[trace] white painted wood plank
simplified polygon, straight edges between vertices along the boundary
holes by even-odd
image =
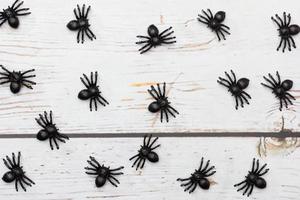
[[[160,157],[160,161],[154,165],[147,162],[143,171],[132,169],[129,158],[134,155],[142,142],[142,138],[120,139],[72,139],[58,151],[50,151],[47,143],[39,142],[33,139],[0,139],[0,146],[1,158],[12,152],[22,151],[22,163],[27,173],[36,183],[35,187],[28,188],[27,193],[14,191],[14,185],[1,182],[0,187],[0,199],[10,199],[19,200],[35,199],[44,200],[48,199],[57,200],[67,199],[71,200],[94,199],[104,198],[109,199],[124,199],[128,200],[147,199],[206,199],[210,200],[217,199],[231,200],[236,199],[243,199],[242,194],[237,192],[233,185],[242,180],[251,166],[252,158],[256,157],[261,159],[261,163],[267,163],[270,170],[264,177],[267,181],[268,185],[265,190],[255,189],[253,195],[248,199],[259,199],[294,200],[299,199],[300,191],[300,179],[299,175],[300,153],[299,149],[295,149],[292,153],[289,148],[280,148],[283,152],[260,158],[256,150],[260,139],[254,138],[226,138],[222,139],[206,138],[159,138],[160,147],[156,151]],[[216,166],[217,173],[211,177],[212,185],[210,191],[205,191],[198,189],[192,194],[185,193],[176,178],[187,176],[197,168],[202,156],[211,160],[211,164]],[[102,163],[113,167],[124,166],[124,175],[118,177],[121,183],[117,189],[108,184],[99,189],[94,186],[94,179],[83,172],[89,155],[93,155]],[[7,171],[1,163],[0,168],[1,174]]]
[[[7,86],[0,86],[0,125],[0,134],[14,134],[35,133],[39,129],[33,119],[44,110],[53,110],[55,114],[55,121],[65,133],[150,132],[185,132],[264,131],[278,131],[282,115],[287,118],[287,127],[299,132],[299,102],[288,111],[280,112],[274,108],[279,105],[270,91],[260,85],[263,80],[262,76],[279,70],[283,78],[294,79],[294,89],[292,93],[299,99],[299,48],[284,54],[275,51],[279,41],[275,26],[270,18],[273,14],[285,11],[292,13],[292,23],[300,23],[299,1],[292,0],[288,3],[279,0],[251,1],[230,0],[226,1],[209,0],[197,1],[157,1],[136,0],[120,1],[114,0],[88,1],[92,8],[90,15],[91,28],[97,36],[97,40],[93,42],[88,41],[83,45],[76,43],[76,33],[70,31],[65,27],[68,21],[74,18],[72,10],[78,3],[88,3],[84,1],[78,1],[38,0],[26,0],[24,6],[31,8],[32,14],[21,19],[21,24],[19,30],[13,30],[6,24],[0,28],[0,63],[11,69],[25,69],[36,68],[37,76],[34,80],[38,83],[32,92],[24,88],[19,95],[12,95]],[[165,81],[169,84],[174,83],[169,94],[169,99],[180,114],[176,119],[171,119],[170,124],[160,124],[157,117],[147,111],[147,106],[152,100],[147,93],[150,84]],[[247,91],[253,96],[250,105],[235,112],[234,100],[227,91],[215,82],[218,76],[223,76],[223,71],[234,69],[239,77],[244,76],[250,78],[250,85]],[[88,103],[77,100],[77,94],[83,87],[79,79],[82,73],[88,73],[96,70],[100,71],[101,87],[104,96],[111,104],[97,112],[89,112]],[[135,35],[146,34],[147,25],[156,24],[161,30],[173,26],[177,40],[177,44],[155,48],[143,56],[138,54]],[[214,11],[225,10],[227,15],[225,23],[231,27],[231,34],[226,41],[218,42],[213,33],[195,19],[202,9],[210,8]],[[4,7],[10,4],[11,0],[2,0],[0,6]],[[298,35],[295,39],[299,47],[299,36]]]

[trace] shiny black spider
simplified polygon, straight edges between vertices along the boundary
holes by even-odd
[[[277,48],[277,52],[283,44],[282,52],[285,52],[286,47],[288,47],[288,50],[291,51],[291,47],[297,48],[296,47],[295,42],[292,36],[296,35],[300,32],[300,28],[298,25],[294,24],[290,25],[291,20],[291,16],[289,13],[287,16],[285,11],[283,14],[283,21],[276,13],[275,18],[276,16],[277,20],[273,17],[270,18],[278,25],[278,29],[279,35],[281,38],[279,46]]]
[[[38,140],[43,141],[49,139],[49,143],[52,150],[53,150],[53,146],[52,141],[53,141],[57,149],[59,149],[59,144],[58,146],[57,140],[61,142],[65,143],[65,139],[69,139],[67,135],[59,133],[59,130],[53,122],[52,113],[52,111],[50,111],[49,119],[46,110],[44,113],[44,116],[40,114],[39,115],[40,118],[39,119],[37,118],[35,119],[36,121],[43,129],[38,132],[37,136],[36,136]]]
[[[231,69],[231,71],[233,78],[233,79],[231,78],[227,72],[225,72],[226,77],[227,75],[228,80],[221,77],[219,77],[219,80],[217,80],[218,83],[228,88],[228,91],[231,92],[232,96],[236,97],[235,98],[236,104],[235,108],[238,109],[239,104],[238,101],[240,101],[242,108],[244,105],[244,100],[248,105],[249,103],[249,102],[247,98],[251,99],[251,96],[247,93],[243,91],[244,89],[248,87],[249,83],[249,79],[245,78],[242,78],[237,81],[236,78],[235,74]]]
[[[196,188],[198,184],[202,189],[208,190],[210,186],[210,183],[207,177],[211,176],[216,173],[216,171],[212,171],[215,167],[213,166],[209,167],[210,160],[207,161],[205,167],[204,166],[204,159],[202,156],[200,167],[197,169],[196,169],[194,173],[192,173],[190,177],[182,179],[183,178],[178,178],[177,181],[185,182],[180,185],[183,187],[185,187],[184,191],[189,191],[189,193],[192,193]]]
[[[282,82],[279,74],[277,70],[276,74],[278,81],[275,80],[273,76],[269,73],[268,75],[270,79],[269,79],[264,76],[263,78],[271,85],[267,85],[263,83],[260,83],[264,86],[272,90],[272,93],[274,93],[276,97],[280,100],[280,105],[279,110],[282,111],[283,105],[283,101],[285,105],[287,109],[288,108],[288,104],[293,105],[291,99],[296,100],[294,96],[293,96],[288,92],[293,86],[293,81],[288,79],[287,79]]]
[[[32,186],[32,184],[36,184],[34,182],[25,175],[25,171],[23,170],[23,166],[19,165],[21,164],[20,161],[21,154],[19,151],[17,160],[14,153],[12,153],[12,159],[11,159],[7,156],[6,155],[6,159],[7,160],[3,159],[5,166],[10,170],[4,174],[2,178],[3,181],[7,183],[11,183],[11,182],[15,181],[15,188],[17,192],[18,190],[18,185],[22,185],[21,186],[24,191],[26,191],[25,185]]]
[[[84,38],[85,34],[90,40],[96,39],[96,37],[93,32],[89,29],[90,26],[88,18],[87,18],[91,7],[89,5],[86,12],[85,9],[85,5],[84,3],[81,10],[78,4],[77,7],[77,12],[75,7],[74,12],[76,19],[77,20],[73,20],[68,23],[67,26],[70,30],[74,31],[78,31],[77,36],[77,42],[79,43],[81,39],[81,43],[84,43]]]
[[[0,26],[6,22],[7,20],[9,24],[12,28],[18,28],[19,24],[19,21],[18,16],[22,16],[31,14],[31,12],[25,12],[29,10],[29,8],[20,8],[20,6],[24,3],[23,1],[19,2],[19,0],[16,0],[11,7],[9,5],[7,9],[3,9],[3,12],[0,12]]]
[[[96,180],[95,178],[95,183],[97,187],[102,187],[106,182],[107,179],[113,186],[118,187],[118,185],[116,185],[121,183],[113,176],[121,175],[124,173],[116,171],[123,169],[124,167],[122,166],[118,168],[114,169],[110,169],[110,167],[105,167],[104,165],[100,165],[99,163],[94,157],[90,156],[90,160],[87,160],[88,164],[92,167],[85,167],[86,171],[86,174],[91,175],[97,175]]]
[[[221,39],[219,33],[223,38],[225,41],[226,39],[224,33],[226,33],[230,35],[229,31],[230,29],[229,27],[221,23],[225,20],[226,13],[223,11],[218,11],[213,17],[213,15],[210,9],[207,9],[208,13],[203,10],[201,11],[203,12],[205,16],[203,16],[199,14],[198,16],[199,16],[198,20],[203,23],[207,25],[212,31],[216,32],[219,42]]]
[[[34,75],[26,75],[27,73],[35,71],[35,69],[28,70],[23,72],[19,71],[15,71],[11,72],[1,65],[0,66],[5,72],[0,72],[0,75],[2,75],[2,77],[0,77],[0,80],[4,80],[0,82],[0,84],[10,83],[10,89],[12,93],[18,93],[20,90],[22,85],[30,89],[33,89],[31,85],[35,85],[36,83],[26,79],[31,78],[36,76]]]
[[[151,162],[155,163],[159,161],[159,157],[158,154],[153,151],[154,150],[159,147],[160,147],[160,144],[157,145],[153,147],[154,143],[158,140],[158,137],[156,137],[151,143],[152,135],[149,136],[148,141],[146,141],[148,136],[146,134],[144,137],[143,144],[139,150],[138,149],[138,154],[135,155],[128,160],[132,160],[135,159],[135,160],[132,166],[133,168],[136,164],[136,170],[140,167],[141,170],[144,166],[146,160],[148,160]]]
[[[260,169],[259,164],[259,160],[257,159],[255,163],[255,157],[253,160],[252,166],[252,170],[248,172],[248,175],[244,178],[246,178],[245,180],[239,183],[234,185],[234,187],[239,187],[238,191],[244,190],[243,195],[247,194],[247,196],[250,196],[253,190],[254,186],[260,189],[262,189],[266,187],[267,185],[266,181],[260,176],[262,176],[266,174],[269,170],[270,169],[263,169],[265,168],[267,164],[264,164]],[[255,165],[256,162],[256,167]]]
[[[166,83],[163,83],[163,88],[162,92],[159,84],[157,84],[158,91],[153,87],[155,86],[151,86],[151,90],[148,89],[149,94],[156,100],[148,106],[148,110],[153,113],[160,111],[161,121],[162,123],[163,119],[163,115],[165,114],[166,118],[166,121],[169,122],[169,118],[168,113],[170,113],[175,119],[176,117],[174,113],[178,114],[180,113],[169,104],[172,104],[168,101],[168,97],[166,97]]]
[[[176,43],[176,41],[174,39],[177,37],[167,37],[174,33],[174,31],[167,33],[169,31],[173,28],[171,27],[170,27],[162,32],[160,34],[158,28],[154,25],[153,24],[148,27],[148,35],[150,36],[144,36],[138,35],[137,38],[142,38],[147,40],[145,40],[136,42],[136,44],[146,44],[141,48],[139,49],[140,53],[141,54],[145,53],[153,47],[155,48],[155,47],[160,45],[163,44],[169,44]]]
[[[83,76],[85,79],[85,80],[81,77],[80,79],[87,89],[84,89],[79,92],[78,97],[78,98],[82,100],[86,100],[90,99],[90,111],[92,111],[92,103],[94,102],[95,109],[97,112],[97,100],[101,105],[106,106],[106,104],[109,104],[106,99],[104,99],[101,95],[101,93],[97,84],[98,74],[96,70],[95,75],[95,81],[94,78],[93,72],[91,72],[90,81],[88,78],[84,73]],[[85,81],[86,79],[86,83]]]

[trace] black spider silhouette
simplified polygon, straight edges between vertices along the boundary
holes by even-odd
[[[176,117],[174,113],[178,114],[180,113],[169,104],[172,104],[168,101],[168,97],[166,95],[166,83],[163,83],[163,88],[162,92],[159,84],[157,84],[158,91],[157,91],[152,84],[151,89],[151,90],[148,89],[149,94],[156,100],[148,106],[148,110],[153,113],[160,111],[161,119],[161,123],[163,120],[163,116],[165,113],[166,119],[166,121],[169,122],[169,118],[168,113],[170,113],[175,119]]]
[[[3,12],[0,12],[0,26],[6,22],[7,20],[9,24],[12,28],[18,28],[19,24],[19,20],[18,16],[22,16],[31,14],[31,12],[25,12],[29,10],[29,8],[20,8],[20,6],[24,3],[23,1],[19,2],[19,0],[17,0],[12,4],[11,8],[9,5],[7,9],[3,9]]]
[[[218,11],[213,17],[213,15],[210,9],[208,9],[206,10],[210,13],[209,14],[203,10],[201,11],[203,12],[205,16],[203,16],[199,14],[198,16],[199,16],[198,20],[203,23],[207,25],[210,29],[216,33],[219,41],[221,40],[220,33],[224,40],[226,40],[224,32],[225,33],[230,35],[229,31],[230,29],[229,27],[221,23],[225,20],[226,13],[223,11]]]
[[[276,16],[277,20],[273,17],[270,18],[278,25],[278,29],[279,35],[281,38],[279,46],[277,48],[277,52],[281,47],[283,43],[282,53],[283,51],[284,53],[287,46],[288,48],[288,50],[291,51],[291,47],[297,48],[294,40],[292,36],[293,36],[297,35],[300,31],[300,27],[298,25],[294,24],[290,25],[291,21],[291,16],[289,13],[287,16],[285,11],[283,14],[283,21],[276,13],[275,18]]]
[[[88,78],[84,73],[83,76],[85,79],[85,80],[81,77],[80,79],[87,89],[84,89],[79,92],[78,97],[78,98],[82,100],[86,100],[90,99],[90,111],[92,111],[92,103],[94,102],[95,109],[97,112],[97,100],[101,105],[106,106],[106,104],[109,104],[106,99],[104,99],[101,95],[101,93],[97,84],[98,74],[96,70],[95,75],[95,81],[94,78],[93,72],[91,72],[90,81]],[[85,81],[86,79],[86,83]]]
[[[44,116],[40,114],[39,115],[40,118],[39,119],[37,118],[35,119],[36,121],[43,129],[38,132],[37,136],[36,136],[38,140],[43,141],[49,139],[49,143],[52,150],[53,150],[53,146],[52,141],[53,141],[57,149],[59,149],[59,144],[58,146],[57,140],[61,142],[65,143],[65,139],[69,139],[67,135],[59,133],[59,130],[53,122],[52,113],[52,111],[50,111],[49,119],[46,110],[44,113]]]
[[[78,4],[77,7],[77,12],[75,7],[74,12],[76,19],[77,20],[73,20],[68,23],[67,26],[70,30],[74,31],[78,31],[77,36],[77,42],[79,43],[81,39],[81,43],[84,43],[84,38],[85,34],[90,40],[96,39],[96,37],[93,32],[89,29],[90,26],[88,18],[87,18],[91,7],[89,5],[86,11],[85,10],[85,5],[84,3],[81,10]]]
[[[105,167],[104,165],[100,165],[99,163],[94,157],[90,156],[90,160],[87,160],[88,164],[92,167],[85,167],[86,171],[86,174],[91,175],[97,175],[96,180],[95,178],[95,183],[97,187],[102,187],[106,182],[107,179],[113,186],[118,187],[118,185],[116,185],[121,183],[113,176],[121,175],[124,173],[120,172],[116,172],[124,168],[122,165],[121,167],[114,169],[110,169],[110,167]]]
[[[133,168],[136,164],[136,171],[139,167],[141,170],[144,166],[146,160],[148,160],[151,162],[155,163],[159,161],[159,157],[158,154],[153,151],[154,150],[159,147],[160,147],[160,144],[157,145],[153,147],[154,143],[158,140],[158,137],[156,137],[151,143],[152,135],[149,136],[148,141],[146,141],[148,136],[146,134],[144,137],[143,144],[139,150],[138,149],[138,154],[135,155],[128,160],[132,160],[135,159],[135,160],[132,166]]]
[[[173,28],[171,27],[170,27],[162,32],[160,34],[158,28],[154,25],[153,24],[148,27],[148,35],[150,36],[144,36],[138,35],[137,38],[142,38],[147,40],[145,40],[136,42],[136,44],[146,44],[141,48],[139,49],[140,53],[141,54],[145,53],[153,47],[155,48],[155,47],[160,45],[163,44],[169,44],[176,43],[176,41],[174,39],[177,37],[167,37],[174,33],[174,31],[168,32],[169,31]]]
[[[272,93],[274,93],[276,97],[280,100],[280,105],[279,110],[282,111],[283,105],[283,101],[284,103],[286,108],[288,108],[288,104],[293,105],[292,101],[290,100],[296,100],[294,96],[293,96],[288,92],[293,86],[293,81],[288,79],[287,79],[282,82],[279,74],[277,70],[276,74],[278,81],[275,80],[273,76],[269,73],[268,75],[270,79],[269,79],[264,76],[263,78],[271,85],[267,85],[263,83],[260,83],[264,86],[272,90]]]
[[[200,167],[197,169],[196,169],[194,173],[192,173],[190,177],[182,179],[183,178],[178,178],[177,181],[185,182],[180,185],[183,187],[185,187],[184,191],[189,191],[189,193],[192,193],[196,188],[198,184],[202,189],[208,190],[210,186],[210,183],[207,177],[211,176],[216,173],[216,171],[212,171],[215,167],[213,166],[209,167],[210,160],[207,161],[205,167],[204,166],[204,159],[202,156]]]
[[[233,77],[233,79],[231,78],[227,72],[225,72],[226,77],[227,75],[228,80],[221,77],[219,77],[219,80],[217,80],[218,83],[228,88],[228,91],[231,92],[232,96],[236,97],[235,98],[236,104],[235,108],[238,109],[239,104],[238,101],[240,101],[242,108],[244,105],[244,100],[248,105],[249,103],[249,102],[247,98],[251,99],[251,96],[243,90],[248,87],[249,83],[249,79],[245,78],[242,78],[237,81],[236,78],[235,74],[231,69],[231,73]]]
[[[21,154],[19,151],[18,154],[17,160],[14,153],[12,153],[12,159],[11,159],[7,156],[6,155],[6,159],[7,160],[3,159],[5,166],[10,170],[4,174],[2,178],[3,181],[7,183],[11,183],[11,182],[15,181],[15,188],[17,192],[18,190],[18,185],[22,185],[21,186],[24,191],[26,191],[25,185],[27,185],[31,187],[35,183],[25,175],[25,171],[23,170],[23,166],[21,166],[20,160]]]
[[[2,75],[2,77],[0,77],[0,84],[10,83],[10,89],[12,93],[18,93],[20,90],[22,85],[30,89],[33,89],[31,85],[35,85],[36,83],[26,79],[31,78],[36,76],[34,75],[26,75],[27,73],[35,71],[35,69],[28,70],[23,72],[19,71],[15,71],[11,72],[1,65],[0,66],[5,72],[0,72],[0,75]],[[4,81],[1,81],[2,80]]]
[[[262,176],[266,174],[269,170],[270,169],[263,169],[265,168],[267,164],[264,164],[260,169],[259,166],[259,160],[254,158],[253,161],[252,166],[252,170],[248,172],[248,175],[244,178],[246,178],[245,180],[239,183],[234,185],[234,187],[239,187],[238,191],[244,190],[243,195],[247,194],[247,196],[250,196],[253,190],[254,186],[260,189],[262,189],[266,187],[267,185],[266,181],[260,176]],[[256,163],[256,167],[255,164],[255,162]],[[256,162],[255,161],[256,159]]]

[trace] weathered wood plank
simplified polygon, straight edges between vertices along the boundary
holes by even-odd
[[[0,187],[0,199],[38,199],[43,200],[50,199],[54,200],[71,199],[124,199],[132,200],[139,199],[200,199],[223,199],[227,200],[242,199],[242,195],[236,191],[233,185],[243,179],[250,167],[253,157],[260,158],[262,163],[267,163],[270,170],[265,177],[268,183],[267,189],[263,190],[254,189],[253,196],[248,199],[270,199],[283,200],[290,199],[297,200],[300,194],[299,181],[299,173],[300,153],[299,149],[281,148],[281,153],[276,153],[269,148],[267,156],[259,157],[257,150],[259,139],[253,138],[249,139],[235,138],[216,139],[212,138],[167,138],[159,138],[158,142],[162,146],[156,150],[160,157],[160,161],[156,164],[151,164],[147,162],[143,171],[132,169],[129,158],[134,155],[142,142],[142,138],[120,139],[73,139],[62,145],[60,151],[51,151],[47,143],[42,142],[32,139],[0,139],[0,146],[1,158],[14,152],[22,151],[22,163],[27,173],[37,184],[33,187],[28,189],[27,193],[14,191],[14,185],[1,182]],[[212,186],[209,191],[198,190],[190,195],[184,192],[176,178],[188,176],[199,164],[202,156],[211,160],[211,164],[216,166],[217,173],[211,177]],[[124,175],[118,177],[121,183],[119,187],[115,188],[108,184],[99,189],[94,186],[94,179],[83,172],[89,155],[94,155],[101,163],[115,167],[124,165]],[[7,171],[1,163],[0,168],[1,173]]]

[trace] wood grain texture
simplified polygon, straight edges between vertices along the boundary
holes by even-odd
[[[28,188],[28,192],[14,192],[14,185],[1,182],[0,187],[0,199],[21,200],[33,199],[46,200],[59,200],[66,199],[70,200],[97,199],[124,199],[128,200],[147,199],[206,199],[210,200],[219,199],[229,200],[236,199],[246,199],[232,186],[237,182],[241,181],[251,167],[252,157],[261,159],[261,163],[267,163],[270,170],[264,177],[267,181],[268,185],[265,190],[255,189],[253,194],[249,199],[258,199],[295,200],[299,199],[300,191],[300,181],[299,173],[300,153],[299,148],[292,152],[288,149],[282,149],[283,152],[274,155],[260,158],[256,146],[259,144],[259,139],[225,138],[214,139],[208,138],[162,138],[157,141],[162,145],[156,151],[160,157],[160,162],[153,164],[147,162],[144,169],[136,171],[131,167],[132,163],[127,159],[134,155],[142,142],[142,138],[133,138],[129,139],[72,139],[61,147],[60,151],[51,151],[47,143],[37,141],[33,139],[0,139],[0,148],[1,156],[10,155],[12,151],[22,151],[22,163],[28,175],[36,182],[35,186]],[[204,191],[198,188],[192,195],[186,194],[175,179],[187,176],[199,167],[201,156],[211,160],[211,164],[216,166],[217,173],[210,180],[212,184],[210,191]],[[95,156],[99,162],[113,167],[124,166],[124,175],[118,177],[121,183],[117,189],[107,183],[103,188],[95,188],[93,177],[86,175],[84,169],[87,165],[86,161],[90,155]],[[0,169],[2,175],[6,170],[1,163]]]
[[[14,31],[5,23],[0,29],[0,63],[11,69],[26,69],[35,68],[37,76],[34,80],[38,83],[32,91],[24,88],[18,96],[11,94],[7,85],[0,86],[0,125],[0,134],[32,134],[37,132],[39,128],[34,119],[44,110],[53,110],[56,123],[66,133],[102,133],[159,132],[223,132],[232,131],[249,132],[278,131],[282,115],[287,119],[287,127],[295,131],[300,131],[298,100],[289,110],[281,112],[276,109],[278,102],[268,89],[261,87],[262,76],[279,70],[283,78],[294,79],[294,87],[292,94],[299,98],[299,49],[283,54],[275,50],[279,41],[275,25],[269,18],[276,13],[280,14],[284,11],[292,13],[292,23],[299,23],[300,15],[298,11],[299,1],[293,0],[287,2],[278,0],[252,1],[244,1],[230,0],[226,1],[208,0],[183,2],[178,0],[168,1],[158,1],[134,0],[122,1],[112,0],[90,1],[26,0],[25,6],[31,8],[32,14],[21,18],[20,28]],[[180,113],[176,119],[171,119],[169,124],[160,124],[158,116],[147,112],[147,106],[152,100],[147,92],[151,84],[166,81],[170,89],[169,98],[173,105]],[[251,105],[237,111],[234,108],[234,100],[226,90],[216,82],[218,76],[223,76],[224,71],[234,69],[238,77],[248,77],[251,81],[247,91],[252,95]],[[100,74],[100,84],[103,95],[111,104],[95,112],[89,112],[88,103],[79,100],[76,95],[83,87],[79,79],[82,74],[97,70]],[[175,45],[157,47],[144,55],[139,55],[136,34],[146,34],[147,25],[156,24],[161,30],[173,26],[178,41]],[[65,25],[74,18],[72,10],[79,3],[89,3],[92,7],[90,18],[91,28],[98,38],[93,42],[87,41],[84,45],[76,43],[76,33],[68,30]],[[197,14],[209,7],[215,12],[223,9],[227,14],[225,23],[231,27],[231,34],[226,41],[218,42],[214,34],[196,20]],[[0,2],[1,8],[9,5],[12,1],[4,0]],[[295,37],[296,42],[299,46],[299,37]]]

